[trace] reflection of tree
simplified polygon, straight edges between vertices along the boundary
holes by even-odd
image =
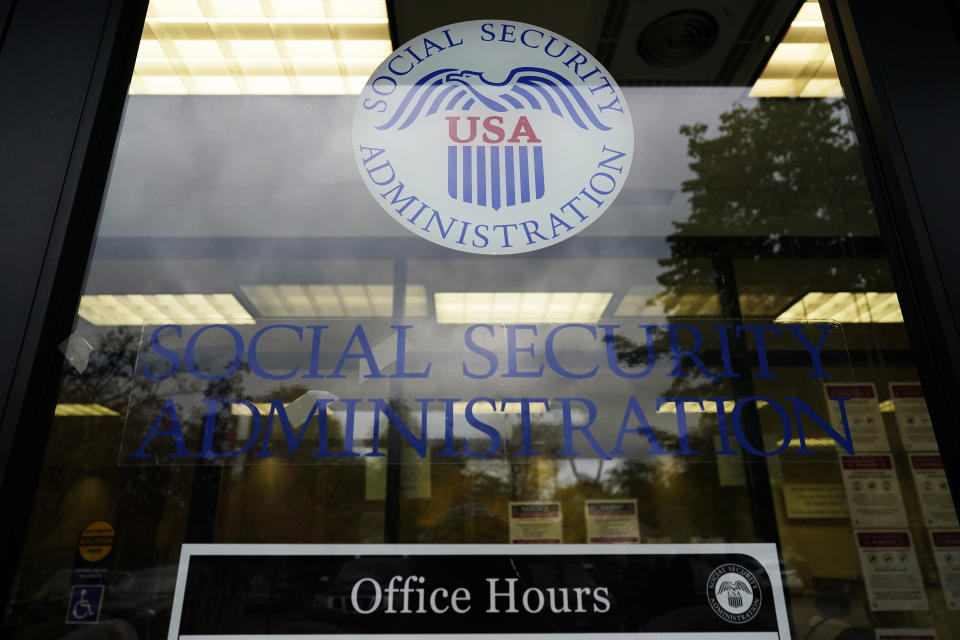
[[[779,236],[804,235],[819,228],[809,224],[815,221],[821,229],[873,229],[870,202],[864,185],[852,129],[843,116],[845,108],[841,101],[803,100],[761,100],[751,107],[738,104],[721,115],[717,135],[707,138],[708,126],[702,123],[682,126],[680,132],[688,138],[688,152],[695,177],[683,183],[683,191],[690,196],[691,214],[688,220],[675,223],[679,234],[706,234],[729,233],[732,229],[750,235],[768,234],[769,247],[774,247]]]
[[[727,275],[716,273],[718,252],[731,258],[758,260],[789,257],[812,258],[793,242],[802,237],[821,255],[843,255],[851,234],[876,236],[870,199],[864,183],[852,129],[844,116],[844,102],[821,100],[761,100],[751,107],[738,104],[722,115],[715,135],[708,137],[708,125],[701,123],[682,126],[680,132],[687,137],[693,177],[683,183],[683,191],[689,198],[691,213],[686,220],[674,223],[677,232],[670,237],[671,256],[659,262],[664,269],[657,279],[664,289],[660,301],[667,312],[677,309],[681,294],[692,285],[710,284]],[[823,290],[849,290],[869,288],[871,282],[889,280],[882,264],[858,263],[859,273],[848,273],[831,260],[816,272],[802,271],[801,281],[789,283],[795,288],[810,286],[812,277]],[[733,239],[749,235],[749,241]],[[730,309],[722,307],[724,315],[730,315]],[[782,273],[790,280],[797,275]]]
[[[721,115],[714,131],[702,123],[683,126],[679,132],[686,137],[693,175],[682,187],[690,202],[690,213],[669,238],[670,256],[660,260],[659,293],[649,302],[652,308],[662,308],[670,325],[694,324],[705,330],[700,353],[708,367],[722,371],[720,344],[709,324],[742,324],[745,316],[772,317],[808,291],[888,290],[891,283],[883,260],[844,260],[858,255],[856,236],[877,236],[870,201],[863,179],[856,144],[842,101],[814,100],[761,100],[750,105],[737,104]],[[609,472],[609,488],[639,497],[642,521],[645,516],[663,528],[672,521],[653,504],[643,507],[644,500],[656,503],[668,495],[674,506],[685,504],[688,511],[718,520],[699,531],[731,532],[737,528],[717,514],[716,502],[743,501],[743,490],[718,487],[716,464],[708,457],[715,448],[712,439],[718,427],[717,415],[700,415],[700,433],[691,434],[690,445],[702,455],[688,459],[668,457],[626,461]],[[710,380],[687,360],[686,376],[673,378],[664,395],[701,398],[718,397],[737,398],[755,394],[750,370],[757,362],[746,337],[735,338],[730,329],[733,369],[746,375],[732,379]],[[764,462],[745,464],[747,491],[754,502],[759,537],[774,529]],[[617,335],[614,343],[620,364],[644,369],[648,362],[647,346]],[[762,447],[760,421],[755,407],[744,409],[743,428],[749,439]],[[693,321],[679,316],[696,307],[720,310],[723,320]],[[655,336],[656,353],[668,351],[664,331]],[[762,294],[765,306],[740,302],[753,293]],[[680,333],[680,348],[694,348],[689,332]],[[703,294],[714,296],[715,304],[708,304]],[[668,450],[672,448],[665,436],[660,443]]]
[[[54,418],[23,559],[26,590],[31,580],[44,581],[52,573],[70,567],[80,530],[92,520],[108,520],[118,531],[112,558],[114,568],[135,569],[174,560],[180,540],[164,539],[160,521],[176,522],[176,511],[185,509],[191,475],[190,467],[154,466],[133,466],[121,461],[121,438],[138,436],[124,431],[126,425],[150,425],[165,400],[158,393],[157,384],[138,375],[136,370],[141,342],[140,330],[116,326],[90,339],[94,348],[82,373],[65,362],[58,397],[59,404],[101,405],[116,415],[63,416]],[[179,373],[165,383],[164,392],[182,394],[197,390],[195,383]],[[174,526],[169,532],[179,538]]]

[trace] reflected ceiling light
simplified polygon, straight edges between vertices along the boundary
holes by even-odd
[[[232,293],[215,294],[135,294],[113,295],[84,295],[81,299],[78,315],[91,324],[102,326],[134,326],[171,323],[178,324],[210,324],[217,323],[240,324],[255,324],[254,320]]]
[[[777,322],[799,322],[832,321],[839,323],[903,323],[903,318],[895,292],[809,292],[775,318]]]
[[[248,416],[252,418],[253,414],[248,406],[242,403],[230,403],[231,415],[236,416]],[[272,403],[268,402],[255,402],[252,403],[261,417],[265,418],[270,415],[272,408]],[[328,405],[326,409],[327,415],[333,415],[333,409]],[[287,402],[283,405],[285,409],[290,407],[293,402]],[[302,420],[297,424],[302,424]]]
[[[686,414],[717,414],[717,407],[715,402],[703,399],[703,410],[699,405],[694,402],[688,402],[684,404],[684,409]],[[657,411],[658,414],[677,414],[676,402],[671,402],[663,404]],[[736,403],[734,400],[727,400],[723,402],[724,412],[729,415],[735,407]],[[758,408],[767,404],[762,401],[757,401]]]
[[[85,404],[63,403],[58,403],[55,408],[55,416],[62,417],[97,416],[119,416],[119,413],[99,404]]]
[[[674,316],[678,317],[715,316],[721,315],[721,308],[715,287],[708,285],[689,285],[667,292],[663,288],[653,285],[636,285],[629,288],[617,308],[613,316]]]
[[[809,447],[820,447],[837,448],[837,442],[831,438],[825,437],[805,437],[802,443]],[[789,446],[799,448],[801,445],[799,438],[794,438],[789,441]],[[777,448],[784,446],[784,439],[780,438],[776,443]]]
[[[324,318],[349,317],[393,317],[393,285],[342,284],[334,285],[310,284],[241,285],[240,289],[261,316],[295,318],[301,317]],[[426,288],[422,285],[408,285],[406,289],[405,311],[404,317],[416,318],[428,316]]]
[[[536,323],[595,322],[601,318],[612,296],[612,292],[435,292],[434,299],[437,322],[443,324],[470,324],[486,322]]]
[[[776,48],[750,92],[750,97],[804,97],[809,98],[842,97],[842,91],[818,2],[808,1],[803,4],[780,44]]]
[[[130,87],[130,94],[273,94],[277,95],[358,94],[369,76],[392,50],[385,0],[151,0]]]

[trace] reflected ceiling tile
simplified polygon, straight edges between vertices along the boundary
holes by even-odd
[[[159,93],[234,94],[330,94],[359,93],[369,75],[392,50],[384,0],[303,0],[152,0],[130,90],[132,94]],[[170,75],[179,76],[179,83],[166,79]]]
[[[119,416],[119,413],[99,404],[86,404],[58,403],[55,408],[55,416],[62,417],[101,416]]]
[[[237,94],[241,93],[240,88],[234,76],[202,76],[192,76],[184,79],[189,93],[195,94],[218,95]]]
[[[265,4],[268,8],[270,18],[271,17],[295,16],[301,18],[325,19],[327,16],[325,9],[325,3],[314,0],[265,0]]]
[[[751,97],[803,97],[808,98],[841,97],[842,93],[835,65],[831,53],[819,5],[816,1],[808,1],[803,4],[787,32],[772,54],[766,66],[750,91]]]
[[[149,3],[147,16],[160,18],[171,17],[196,18],[203,18],[204,14],[196,0],[167,0],[159,1],[155,0]]]
[[[612,292],[436,292],[434,296],[437,323],[468,324],[483,322],[529,322],[538,323],[595,322],[601,318],[612,296]]]
[[[184,324],[204,324],[221,322],[232,324],[253,324],[254,319],[232,294],[141,294],[109,295],[82,295],[78,315],[95,326],[134,326],[169,323]]]
[[[210,12],[210,17],[227,18],[257,18],[262,19],[265,17],[260,0],[204,0],[204,4]]]
[[[902,323],[903,319],[896,294],[892,292],[809,292],[775,318],[777,322],[804,322],[829,321],[841,323]]]
[[[714,401],[702,400],[703,408],[693,402],[684,403],[684,410],[686,414],[713,414],[717,413],[717,406]],[[657,411],[658,414],[677,414],[676,402],[669,402],[662,405]],[[736,403],[734,400],[723,400],[724,413],[730,414],[735,407]],[[757,401],[758,408],[767,405],[762,401]]]
[[[290,79],[284,76],[247,75],[241,82],[244,86],[244,90],[240,93],[249,94],[259,94],[272,95],[291,92],[291,83]]]
[[[165,75],[145,76],[138,74],[134,74],[131,84],[131,91],[139,93],[168,94],[166,95],[182,94],[186,94],[187,90],[181,78],[176,75],[164,76]]]
[[[319,284],[278,284],[274,285],[241,285],[240,289],[260,316],[278,318],[302,318],[379,317],[388,318],[393,316],[393,285],[339,284],[335,285]],[[427,317],[427,300],[425,287],[421,285],[408,285],[406,293],[406,318]]]
[[[330,9],[330,17],[340,19],[372,19],[387,20],[386,4],[381,0],[327,0],[327,5]]]
[[[265,58],[279,62],[280,54],[276,40],[232,39],[225,42],[228,46],[227,50],[230,56],[236,58],[247,58],[258,59]]]

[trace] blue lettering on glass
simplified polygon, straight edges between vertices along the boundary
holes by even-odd
[[[519,371],[518,366],[517,357],[518,353],[527,353],[531,358],[535,357],[535,348],[533,344],[521,347],[517,345],[517,335],[518,331],[528,331],[537,337],[537,329],[535,325],[510,325],[506,326],[507,344],[508,372],[502,377],[542,377],[545,366],[541,364],[536,371]]]
[[[475,341],[473,337],[474,332],[479,329],[485,329],[493,338],[496,334],[492,325],[482,324],[470,326],[464,333],[464,342],[468,349],[487,360],[489,367],[486,373],[474,373],[468,369],[467,363],[463,361],[462,368],[463,375],[469,378],[482,379],[491,377],[496,371],[498,367],[498,361],[496,355],[492,352],[479,346]]]
[[[201,379],[211,381],[225,378],[237,371],[243,359],[244,354],[243,339],[238,330],[228,325],[217,324],[205,326],[197,330],[188,340],[185,350],[185,361],[188,372]],[[201,335],[210,329],[221,329],[230,335],[234,344],[233,360],[228,368],[219,374],[209,375],[200,371],[197,367],[196,356],[196,345]]]
[[[176,325],[164,325],[155,329],[151,335],[150,344],[151,349],[155,352],[169,360],[170,367],[167,373],[160,375],[154,374],[145,362],[142,370],[143,374],[146,378],[157,381],[165,380],[171,377],[176,373],[180,366],[180,359],[177,353],[162,346],[159,342],[160,334],[167,329],[174,329],[178,337],[182,337],[182,330],[180,326]]]
[[[252,372],[261,378],[273,380],[285,380],[295,377],[300,368],[298,367],[286,374],[273,374],[269,373],[262,368],[259,362],[256,349],[259,341],[263,335],[269,331],[277,329],[285,329],[291,331],[296,334],[302,342],[303,336],[303,328],[299,326],[279,324],[277,325],[270,325],[263,328],[256,332],[250,341],[248,354],[247,358]]]
[[[465,416],[469,425],[488,436],[490,440],[490,448],[485,452],[476,452],[472,450],[466,440],[464,440],[464,453],[471,457],[478,458],[485,458],[495,455],[499,449],[501,437],[498,431],[493,427],[477,418],[474,411],[474,407],[479,403],[488,404],[495,409],[496,405],[495,400],[491,398],[477,398],[469,401],[466,406],[465,411]]]
[[[385,398],[316,398],[305,420],[293,421],[281,399],[268,399],[269,413],[264,416],[260,405],[244,398],[205,398],[204,424],[197,439],[188,441],[175,399],[166,399],[131,458],[234,458],[252,452],[253,458],[275,457],[270,448],[273,425],[279,420],[289,456],[302,455],[304,441],[318,439],[310,457],[383,457],[379,440],[384,418],[418,456],[427,457],[429,436],[442,437],[443,445],[435,456],[485,458],[501,451],[502,435],[482,414],[519,414],[519,445],[506,454],[521,457],[548,455],[571,457],[589,455],[609,459],[640,451],[647,455],[700,455],[691,445],[688,423],[691,407],[716,413],[719,447],[715,455],[740,455],[733,440],[745,454],[767,457],[785,453],[810,455],[805,428],[817,427],[849,455],[855,452],[844,398],[828,398],[836,402],[841,424],[835,425],[801,398],[668,396],[656,398],[655,411],[672,404],[676,430],[669,449],[664,446],[634,395],[626,398],[614,444],[609,449],[594,430],[599,410],[593,399],[582,397],[533,397],[516,392],[512,397],[419,398],[420,430],[412,428],[407,413]],[[636,325],[640,340],[620,339],[620,325],[566,324],[553,326],[544,334],[534,324],[477,324],[464,327],[463,339],[467,354],[459,364],[465,379],[544,378],[548,373],[564,380],[596,378],[603,369],[623,380],[649,377],[660,363],[666,377],[696,377],[714,380],[740,376],[737,366],[757,377],[775,377],[767,349],[770,340],[790,340],[809,354],[814,379],[831,377],[823,371],[822,356],[832,325],[712,325],[721,348],[715,371],[707,366],[700,350],[705,341],[700,329],[687,325]],[[188,336],[181,325],[164,325],[153,329],[140,372],[146,380],[161,382],[182,371],[204,381],[217,381],[240,371],[267,380],[343,378],[350,362],[369,368],[368,378],[426,379],[432,376],[432,362],[414,357],[418,364],[409,369],[415,324],[389,325],[396,347],[392,362],[378,363],[364,326],[358,323],[330,358],[335,364],[328,376],[322,369],[321,349],[328,325],[273,324],[257,329],[245,347],[243,335],[232,326],[218,324],[194,327]],[[262,340],[273,332],[293,334],[305,352],[309,347],[309,367],[268,372],[261,360]],[[771,451],[747,438],[744,412],[756,412],[761,406],[780,421],[782,437]],[[564,448],[547,454],[534,448],[534,411],[541,408],[559,418]],[[199,367],[200,343],[224,335],[232,357],[220,373]],[[373,417],[372,448],[365,454],[353,450],[359,410]],[[749,334],[758,357],[752,363],[733,361],[730,335],[739,338]],[[240,442],[227,424],[235,406],[244,406],[251,416],[246,434]],[[329,448],[328,416],[336,407],[342,418],[342,451]],[[394,374],[385,375],[383,365],[395,364]],[[454,432],[457,420],[466,433]]]

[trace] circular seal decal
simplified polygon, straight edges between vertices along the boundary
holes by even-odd
[[[633,126],[626,100],[608,71],[589,53],[566,38],[539,27],[516,22],[468,21],[431,30],[398,48],[376,69],[359,96],[354,119],[353,140],[355,158],[364,183],[387,214],[410,231],[451,249],[482,254],[510,254],[537,250],[565,240],[592,224],[612,204],[626,180],[633,155]]]
[[[761,604],[761,588],[755,576],[748,570],[738,564],[724,564],[716,569],[710,574],[707,584],[707,597],[711,607],[716,614],[728,622],[739,624],[748,622],[758,615]]]

